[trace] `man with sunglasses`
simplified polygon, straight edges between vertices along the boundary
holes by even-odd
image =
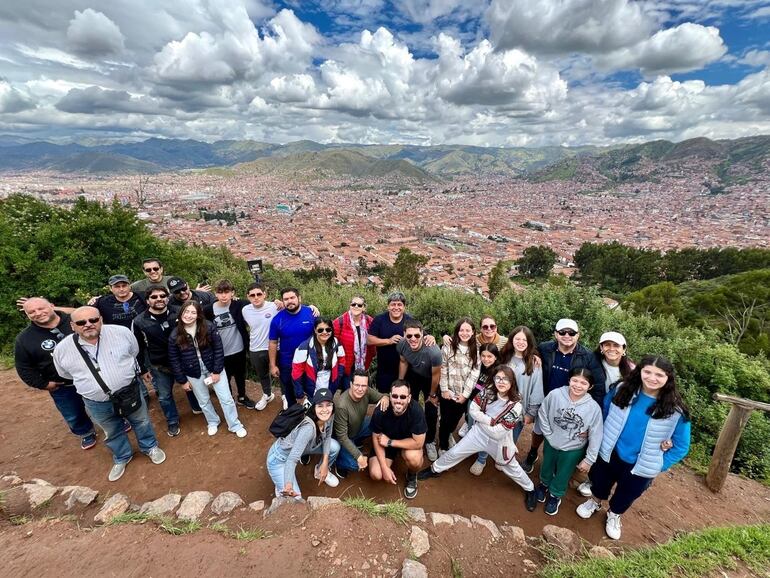
[[[152,285],[162,285],[168,289],[167,283],[171,278],[171,276],[164,275],[164,271],[162,263],[156,258],[143,259],[142,268],[146,278],[138,280],[131,284],[131,290],[143,296]]]
[[[407,381],[411,388],[411,393],[414,400],[419,401],[420,392],[423,394],[425,416],[427,423],[427,433],[425,447],[429,460],[434,461],[438,458],[438,454],[435,442],[439,403],[438,392],[443,360],[440,348],[435,343],[429,346],[425,344],[423,337],[424,333],[422,323],[414,319],[410,319],[404,322],[404,338],[395,347],[400,357],[399,366],[399,379]]]
[[[216,300],[215,296],[210,292],[201,288],[192,290],[184,279],[180,277],[171,277],[167,284],[170,295],[168,307],[173,311],[178,313],[182,306],[186,301],[191,300],[198,302],[203,308],[214,303]],[[202,287],[209,287],[205,285]]]
[[[541,343],[538,347],[540,357],[542,361],[544,397],[552,391],[569,384],[569,373],[574,368],[583,367],[589,369],[594,377],[595,385],[591,391],[591,395],[601,407],[605,392],[604,384],[605,380],[604,370],[594,354],[578,342],[579,338],[579,331],[577,322],[571,319],[564,318],[555,323],[554,340]],[[533,427],[531,447],[526,458],[522,463],[522,467],[527,474],[531,473],[538,458],[538,450],[544,439],[542,432],[536,419]]]
[[[163,285],[149,286],[145,294],[148,308],[134,319],[132,329],[140,348],[138,358],[145,383],[153,380],[158,396],[158,400],[167,422],[167,434],[173,438],[181,433],[179,413],[173,395],[174,378],[168,355],[168,339],[177,322],[177,314],[168,310],[168,291]],[[202,413],[200,406],[192,391],[188,391],[186,394],[193,413],[198,414]]]
[[[247,296],[250,304],[244,307],[241,311],[242,318],[249,328],[249,357],[263,391],[262,396],[256,404],[255,409],[261,412],[275,397],[272,392],[270,371],[269,352],[269,334],[271,321],[283,306],[281,301],[268,301],[266,288],[262,283],[256,282],[249,285],[247,289]]]
[[[126,466],[133,456],[133,451],[124,428],[124,418],[118,415],[109,396],[105,393],[95,375],[99,375],[108,389],[115,392],[129,386],[138,387],[136,371],[139,346],[132,332],[121,325],[104,325],[97,309],[89,305],[75,309],[71,315],[71,327],[75,334],[65,337],[55,348],[53,354],[54,365],[59,375],[72,381],[78,392],[82,396],[86,409],[93,421],[103,429],[106,435],[105,443],[112,452],[114,464],[108,475],[108,481],[116,481],[124,474]],[[148,414],[146,403],[140,395],[141,406],[125,418],[131,425],[136,436],[139,448],[155,465],[165,461],[165,453],[160,448]],[[77,348],[82,348],[90,364]]]
[[[421,469],[423,461],[423,447],[426,437],[427,425],[424,413],[417,400],[412,399],[409,383],[399,379],[392,383],[390,393],[390,405],[385,411],[376,406],[371,420],[373,455],[369,459],[369,471],[371,479],[377,481],[383,480],[392,484],[397,484],[397,477],[392,467],[396,457],[400,454],[407,465],[406,484],[404,495],[408,500],[417,496],[417,473]]]
[[[49,301],[42,298],[28,298],[23,305],[23,310],[31,324],[18,334],[15,343],[15,365],[18,375],[28,386],[41,390],[48,391],[55,405],[73,434],[81,438],[81,449],[87,450],[95,446],[97,439],[92,421],[87,415],[82,397],[77,392],[70,379],[63,378],[57,372],[53,362],[52,353],[56,345],[72,332],[69,315],[65,313],[57,313]]]

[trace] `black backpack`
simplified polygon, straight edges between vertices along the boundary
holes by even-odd
[[[292,430],[300,424],[304,418],[307,410],[303,404],[294,404],[284,410],[281,410],[276,416],[269,427],[269,431],[277,438],[283,438],[290,434]]]

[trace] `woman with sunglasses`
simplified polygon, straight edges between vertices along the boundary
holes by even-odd
[[[313,335],[299,345],[294,353],[291,374],[298,403],[304,403],[306,399],[312,398],[316,389],[329,389],[333,394],[340,386],[345,378],[345,350],[335,337],[332,321],[326,317],[317,317],[314,321],[314,328]]]
[[[485,451],[492,455],[500,470],[524,489],[526,510],[533,511],[536,506],[535,486],[532,481],[521,468],[515,457],[517,449],[513,437],[513,429],[521,417],[522,409],[513,371],[509,366],[500,365],[494,369],[493,386],[487,388],[473,400],[470,411],[475,423],[466,435],[452,448],[439,457],[431,466],[418,472],[418,479],[426,479],[435,477],[476,453]]]
[[[373,318],[366,313],[366,303],[364,297],[360,295],[354,295],[351,299],[349,309],[333,321],[334,334],[342,345],[346,353],[345,360],[345,375],[350,377],[356,369],[368,371],[377,348],[373,345],[367,345],[368,330]],[[347,385],[343,384],[343,389],[347,389]]]
[[[209,436],[216,435],[220,419],[210,399],[209,386],[213,387],[225,417],[229,430],[241,438],[247,435],[246,430],[238,418],[237,410],[231,393],[227,375],[224,368],[224,351],[221,338],[214,324],[206,320],[200,304],[195,301],[189,300],[181,306],[177,321],[177,326],[169,335],[169,359],[176,381],[181,384],[185,391],[193,391],[208,424],[207,432]]]
[[[514,440],[517,441],[525,425],[532,425],[536,420],[540,405],[544,397],[542,364],[538,354],[537,344],[533,332],[527,327],[522,325],[513,329],[509,336],[506,344],[501,353],[501,363],[506,364],[514,370],[524,410],[523,419],[519,422],[514,430]]]
[[[479,345],[489,343],[496,345],[499,351],[502,351],[508,340],[506,336],[502,335],[497,332],[497,324],[495,319],[490,315],[486,315],[481,318],[480,325],[480,331],[477,335],[477,340]]]

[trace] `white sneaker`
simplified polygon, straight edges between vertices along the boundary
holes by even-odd
[[[209,425],[207,428],[207,434],[210,436],[215,436],[218,430],[218,425]]]
[[[256,410],[261,411],[265,409],[268,403],[269,403],[275,399],[275,395],[272,393],[268,396],[263,393],[262,397],[257,403],[255,407]]]
[[[605,531],[608,537],[614,540],[619,540],[621,536],[621,516],[608,510],[606,523],[605,527]]]
[[[480,476],[482,474],[486,464],[486,462],[479,462],[477,459],[473,464],[470,469],[470,473],[476,476]]]
[[[463,424],[458,432],[458,434],[461,438],[465,436],[468,432],[469,431],[469,427],[467,422],[463,423]]]
[[[582,483],[577,487],[578,493],[585,497],[592,497],[592,485],[591,481],[586,481]]]
[[[430,461],[435,461],[439,458],[438,454],[437,449],[435,442],[432,442],[425,445],[427,456]]]
[[[283,410],[289,409],[288,408],[288,401],[284,394],[283,396],[282,394],[282,400]]]
[[[235,433],[238,438],[242,438],[246,437],[247,433],[247,431],[246,429],[242,427],[242,428],[236,431]]]
[[[339,479],[332,473],[330,468],[324,480],[325,484],[333,488],[339,486]],[[320,464],[316,464],[314,474],[315,479],[320,479]]]
[[[588,519],[597,511],[601,510],[601,505],[596,502],[592,499],[589,499],[579,506],[576,511],[579,516],[584,519]]]

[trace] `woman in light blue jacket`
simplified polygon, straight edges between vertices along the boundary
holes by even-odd
[[[598,459],[591,471],[593,497],[578,507],[576,512],[583,518],[588,518],[602,508],[602,501],[610,498],[605,529],[608,537],[618,540],[621,534],[620,517],[650,485],[656,476],[684,458],[689,451],[691,427],[688,409],[677,389],[673,365],[662,356],[645,356],[626,379],[607,394],[604,403],[605,419],[603,437]],[[614,485],[614,494],[609,497]]]

